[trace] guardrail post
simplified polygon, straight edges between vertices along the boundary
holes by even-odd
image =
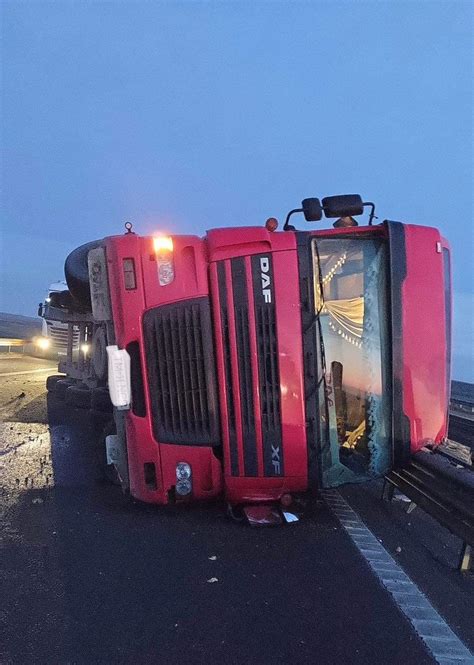
[[[389,478],[385,477],[383,483],[381,499],[390,502],[393,500],[395,489],[395,485],[391,482]]]

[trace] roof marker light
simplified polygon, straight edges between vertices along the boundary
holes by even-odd
[[[278,227],[278,221],[275,217],[271,217],[266,220],[265,225],[267,231],[272,232],[276,231]]]

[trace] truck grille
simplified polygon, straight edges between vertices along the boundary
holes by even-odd
[[[270,255],[256,255],[251,257],[241,257],[230,260],[230,271],[226,271],[226,261],[217,262],[218,298],[223,339],[227,418],[229,427],[230,465],[231,475],[258,476],[258,454],[263,458],[263,476],[283,476],[283,458],[281,448],[280,378],[279,371],[275,305],[272,274],[273,269]],[[228,350],[233,343],[230,331],[234,328],[237,363],[232,367],[232,357]],[[232,385],[232,376],[238,375],[240,411],[236,405],[236,398]],[[257,362],[252,364],[252,341],[257,354]],[[243,458],[243,470],[239,466],[239,451]],[[236,419],[240,419],[240,429],[235,426]],[[266,271],[262,282],[262,264]],[[264,451],[259,451],[259,438]],[[253,391],[256,383],[258,390]],[[254,397],[257,393],[257,405]]]
[[[253,382],[251,360],[249,321],[249,304],[247,288],[245,262],[243,258],[233,259],[231,264],[232,276],[234,309],[240,395],[242,434],[244,457],[244,471],[246,476],[257,476],[257,456],[253,390]]]
[[[262,428],[264,443],[264,449],[267,453],[264,460],[266,473],[271,476],[273,469],[272,448],[277,449],[281,443],[280,383],[278,364],[278,355],[276,329],[275,308],[256,307],[256,315],[259,369],[259,382],[261,406]]]
[[[215,376],[215,367],[209,299],[205,297],[158,307],[145,313],[143,321],[148,375],[151,399],[151,411],[154,435],[157,441],[164,443],[213,446],[220,445],[217,387]]]
[[[68,342],[68,325],[54,324],[47,321],[47,329],[48,335],[54,347],[66,350]],[[74,325],[73,334],[73,348],[76,349],[79,343],[79,329]]]

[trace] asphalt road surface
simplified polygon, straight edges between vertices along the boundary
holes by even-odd
[[[374,575],[336,518],[322,501],[315,502],[298,524],[259,530],[227,519],[223,505],[205,505],[185,509],[151,507],[128,501],[119,488],[104,481],[101,465],[100,428],[89,421],[87,411],[68,409],[54,397],[46,398],[44,383],[52,363],[39,359],[0,356],[0,452],[2,531],[1,664],[164,663],[294,664],[422,664],[435,662],[414,630]],[[407,515],[404,501],[380,502],[380,483],[343,489],[346,499],[467,646],[474,649],[474,575],[462,575],[456,571],[460,542],[419,510]]]

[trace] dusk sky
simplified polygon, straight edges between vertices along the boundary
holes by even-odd
[[[263,224],[270,214],[281,219],[305,197],[357,192],[376,203],[378,217],[436,226],[452,242],[455,301],[454,378],[474,381],[472,354],[474,331],[472,81],[472,2],[277,2],[52,2],[4,0],[2,7],[2,226],[0,311],[33,315],[50,282],[62,278],[66,254],[82,242],[121,232],[126,219],[142,234],[157,230],[199,234],[215,226]]]

